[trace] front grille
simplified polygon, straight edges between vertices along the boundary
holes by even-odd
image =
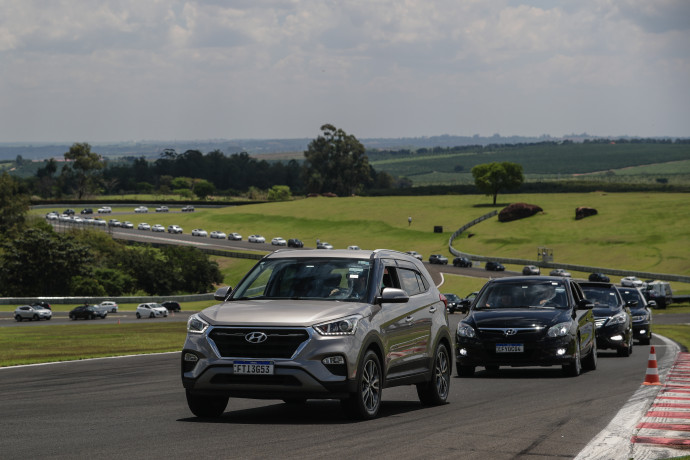
[[[270,358],[287,359],[291,358],[302,344],[310,338],[305,329],[263,328],[250,328],[216,327],[207,335],[215,345],[222,358],[252,358],[263,359]],[[249,334],[258,332],[266,334],[267,339],[260,343],[251,343],[244,338]]]
[[[493,342],[528,341],[535,341],[540,339],[544,334],[546,330],[542,327],[535,327],[533,328],[479,328],[478,333],[479,337],[484,340],[489,340]],[[514,332],[510,335],[507,335],[506,331]]]

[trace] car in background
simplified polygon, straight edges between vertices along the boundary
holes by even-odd
[[[225,239],[228,237],[227,236],[224,232],[220,231],[212,231],[209,235],[210,238],[217,239]]]
[[[54,211],[50,211],[52,212],[48,212],[45,217],[46,217],[47,220],[58,220],[60,214]]]
[[[70,311],[68,315],[69,319],[73,320],[82,319],[89,319],[93,320],[97,318],[105,319],[107,316],[107,312],[102,313],[97,310],[95,306],[91,305],[82,305],[76,307]]]
[[[89,214],[93,214],[93,209],[91,208],[85,208],[80,211],[80,214],[85,215]]]
[[[125,221],[121,223],[120,227],[123,228],[129,229],[133,229],[134,227],[133,223],[129,221]]]
[[[251,234],[248,238],[248,242],[253,243],[265,243],[265,239],[263,236],[256,234],[252,235]]]
[[[505,267],[501,264],[497,262],[493,261],[487,261],[485,264],[485,270],[490,271],[505,271]]]
[[[570,273],[565,270],[560,268],[557,268],[550,271],[550,276],[569,277],[571,277],[571,273]]]
[[[522,274],[526,276],[533,275],[540,275],[540,268],[534,265],[528,265],[523,268],[522,273]]]
[[[47,302],[43,301],[37,301],[32,304],[32,306],[37,306],[51,310],[52,310],[52,306]]]
[[[634,339],[638,340],[641,345],[649,345],[652,337],[652,313],[651,308],[655,305],[655,300],[648,303],[640,288],[630,287],[617,287],[618,290],[626,304],[630,309],[632,317],[633,333]]]
[[[179,234],[183,233],[183,229],[178,225],[177,225],[172,224],[168,226],[167,231],[168,233],[175,234]]]
[[[483,366],[489,371],[498,371],[500,366],[520,367],[525,366],[561,366],[565,376],[578,376],[582,370],[594,370],[597,366],[597,342],[595,336],[595,322],[592,310],[592,304],[588,302],[579,286],[572,279],[541,276],[518,276],[489,280],[480,291],[467,316],[457,325],[455,350],[457,376],[462,377],[472,377],[477,366]]]
[[[472,267],[472,262],[469,258],[462,256],[458,256],[460,257],[455,257],[453,260],[453,266],[458,267]]]
[[[231,397],[280,399],[300,404],[309,398],[339,399],[346,414],[356,419],[372,419],[378,416],[386,388],[401,385],[415,385],[419,400],[426,406],[444,405],[450,392],[452,359],[452,339],[443,298],[421,261],[395,251],[350,251],[342,249],[331,251],[284,250],[272,252],[255,265],[235,289],[226,286],[216,291],[215,298],[221,303],[190,316],[187,325],[187,337],[181,353],[181,377],[189,410],[198,417],[220,417],[225,410]]]
[[[98,207],[97,211],[99,214],[106,213],[110,213],[112,212],[112,208],[109,206],[103,206],[99,208]]]
[[[596,325],[597,348],[602,349],[616,349],[618,356],[627,357],[633,352],[633,334],[632,317],[630,309],[615,286],[611,283],[591,282],[581,281],[579,284],[589,302],[594,305],[593,312]]]
[[[148,208],[145,206],[139,206],[133,210],[135,211],[133,212],[138,213],[148,213]]]
[[[243,240],[242,239],[242,235],[238,233],[234,232],[228,234],[228,240],[239,241]]]
[[[143,318],[168,317],[168,310],[163,306],[157,303],[142,303],[137,306],[135,315],[137,319]]]
[[[620,282],[621,286],[628,287],[635,287],[646,288],[646,283],[638,278],[634,276],[626,276],[628,277],[623,277]]]
[[[610,282],[610,278],[606,275],[604,273],[600,273],[596,272],[598,273],[591,273],[588,278],[589,281],[594,282],[606,282],[606,283]]]
[[[181,311],[181,305],[176,301],[165,301],[160,304],[160,305],[164,307],[170,312],[177,312]]]
[[[287,246],[287,242],[284,238],[280,237],[276,237],[272,239],[271,244],[272,245],[283,246]]]
[[[147,223],[139,223],[137,227],[138,230],[151,230],[151,225]]]
[[[448,313],[452,314],[456,311],[462,311],[463,307],[462,304],[462,300],[456,294],[448,293],[443,293],[447,301],[447,307]]]
[[[160,224],[156,224],[151,227],[151,231],[154,232],[165,232],[165,227],[164,227]]]
[[[107,222],[103,219],[99,218],[95,218],[93,221],[93,224],[97,226],[107,226]]]
[[[185,205],[187,206],[183,206],[181,209],[182,212],[194,212],[195,210],[194,206],[190,205]]]
[[[110,219],[108,222],[108,226],[111,227],[119,227],[121,226],[121,222],[117,219]]]
[[[107,311],[111,313],[115,313],[118,312],[118,308],[119,308],[118,304],[114,301],[103,301],[99,303],[99,308],[105,309]]]
[[[325,249],[330,250],[334,249],[332,245],[331,244],[327,242],[319,241],[317,244],[316,248],[319,249]]]
[[[66,215],[71,216],[75,215],[75,210],[70,208],[66,209],[65,209],[62,214]]]
[[[355,245],[350,245],[346,248],[349,250],[361,250],[361,248],[359,246]]]
[[[198,229],[193,229],[191,233],[192,236],[203,237],[207,237],[208,235],[207,231],[206,230],[197,228]]]
[[[447,265],[448,263],[448,258],[440,254],[432,254],[429,256],[429,260],[428,260],[430,264],[436,264]]]
[[[300,240],[296,238],[291,238],[287,240],[287,245],[288,247],[299,248],[303,248],[304,246],[303,242]]]
[[[169,208],[168,207],[163,205],[164,206],[160,206],[155,209],[155,212],[169,212]]]
[[[419,253],[417,251],[411,250],[413,251],[407,251],[406,253],[412,256],[418,260],[422,261],[423,260],[423,256]]]
[[[23,305],[16,308],[14,313],[14,317],[17,322],[20,322],[24,320],[37,320],[37,321],[42,319],[49,320],[52,318],[52,313],[51,309],[45,308],[40,305]]]
[[[673,293],[670,285],[668,282],[658,281],[652,281],[647,283],[646,288],[642,292],[647,300],[655,302],[657,308],[665,309],[667,305],[673,302]]]

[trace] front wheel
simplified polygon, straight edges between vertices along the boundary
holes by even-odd
[[[582,360],[582,365],[584,369],[588,371],[594,371],[597,367],[597,360],[598,358],[597,353],[596,340],[592,340],[593,344],[589,355]]]
[[[368,350],[365,354],[358,368],[357,385],[357,391],[351,395],[346,399],[340,401],[346,411],[351,417],[359,419],[372,419],[376,417],[380,408],[382,392],[382,371],[379,358],[372,350]]]
[[[445,404],[449,393],[451,370],[452,364],[446,345],[440,344],[436,349],[432,372],[432,377],[429,382],[417,384],[417,390],[418,396],[422,404],[429,406],[440,405]]]
[[[22,322],[23,319],[21,315],[17,315],[16,314],[15,319],[17,322]]]
[[[141,316],[139,312],[136,313],[136,318],[139,319],[141,319]]]
[[[576,377],[580,375],[582,367],[580,346],[579,343],[576,343],[576,351],[575,356],[571,362],[571,363],[563,365],[562,368],[566,376],[572,377]]]
[[[216,396],[198,395],[186,390],[186,396],[189,408],[194,415],[198,417],[211,418],[220,417],[224,412],[228,402],[229,398],[224,396]]]

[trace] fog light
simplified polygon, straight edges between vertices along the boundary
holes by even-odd
[[[459,354],[463,356],[467,356],[467,354],[468,354],[466,349],[462,348],[460,349],[459,350]]]
[[[196,362],[199,360],[198,356],[192,353],[185,353],[184,356],[184,361],[189,362]]]
[[[562,356],[566,354],[566,349],[564,348],[561,348],[557,349],[557,354],[558,356]]]
[[[642,329],[640,331],[641,336],[642,335],[646,334],[646,330]]]
[[[324,365],[341,365],[345,363],[345,361],[343,357],[338,355],[339,356],[333,356],[325,358],[322,361]]]
[[[616,335],[611,337],[610,336],[610,340],[615,341],[622,341],[623,339],[622,335]]]

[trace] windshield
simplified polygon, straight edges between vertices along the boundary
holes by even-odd
[[[528,281],[524,280],[517,280],[513,282],[501,282],[488,285],[475,305],[475,309],[500,309],[523,308],[538,308],[563,309],[568,308],[568,304],[565,285],[561,281],[541,280]]]
[[[620,294],[626,302],[631,301],[637,301],[639,306],[643,306],[644,302],[642,297],[639,292],[635,289],[619,289]]]
[[[299,258],[266,259],[257,264],[232,294],[230,300],[266,298],[311,299],[323,299],[353,301],[358,301],[365,298],[370,283],[369,279],[371,272],[371,261],[367,259]]]
[[[591,287],[583,286],[582,289],[586,298],[593,303],[595,308],[607,308],[615,310],[620,308],[621,301],[614,287],[609,288],[607,287]]]

